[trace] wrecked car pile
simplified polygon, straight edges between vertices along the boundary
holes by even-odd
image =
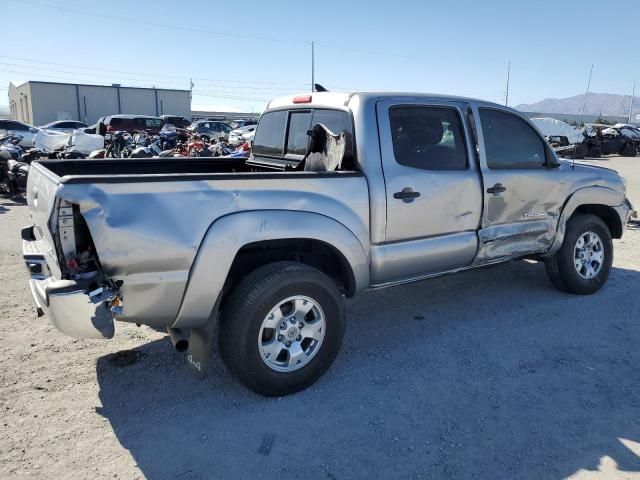
[[[595,154],[589,156],[596,156],[614,154],[625,156],[636,156],[640,151],[640,136],[635,140],[628,131],[632,129],[600,124],[588,124],[583,127],[582,131],[590,145],[590,150]]]
[[[553,118],[543,117],[531,119],[532,123],[540,130],[555,151],[559,156],[571,158],[581,159],[590,154],[585,135],[580,131],[567,123]]]
[[[640,153],[640,130],[630,125],[619,124],[614,126],[602,124],[586,124],[581,128],[573,126],[567,123],[553,118],[541,117],[530,119],[542,133],[558,155],[562,157],[580,159],[587,157],[599,157],[603,155],[617,154],[623,156],[635,156]]]
[[[118,115],[99,119],[94,126],[75,129],[38,128],[32,127],[29,131],[30,137],[27,148],[23,136],[9,130],[0,137],[0,193],[14,195],[24,193],[30,164],[33,160],[53,159],[143,158],[164,157],[219,157],[248,158],[255,125],[243,127],[235,131],[224,122],[196,122],[185,128],[189,121],[181,117],[172,116],[152,117],[129,115]],[[141,119],[154,122],[151,129],[140,127],[134,122]],[[218,135],[212,135],[210,130],[213,123],[223,125],[215,128]],[[157,122],[162,122],[162,128],[155,128]],[[53,122],[67,124],[80,122]]]

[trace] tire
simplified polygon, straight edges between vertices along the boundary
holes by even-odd
[[[267,396],[284,396],[307,388],[326,372],[333,362],[341,346],[345,326],[344,313],[344,301],[334,282],[322,272],[306,265],[294,262],[276,262],[259,268],[244,278],[233,291],[223,307],[218,338],[221,357],[228,368],[245,386],[259,394]],[[301,312],[310,307],[307,314],[300,313],[297,319],[294,310]],[[284,345],[291,342],[291,349]],[[290,302],[281,303],[293,298]],[[308,336],[315,335],[317,339]]]
[[[568,222],[563,243],[559,251],[545,262],[546,271],[552,284],[561,291],[579,295],[589,295],[598,291],[606,282],[609,276],[613,259],[613,247],[611,234],[607,226],[600,218],[593,215],[581,214],[575,214]],[[584,252],[585,256],[583,265],[579,266],[580,257],[578,241],[588,238],[594,239],[596,236],[599,240],[599,244],[597,243],[589,249],[588,244],[585,250],[592,250],[591,254]],[[599,263],[597,258],[602,258]]]
[[[576,144],[575,154],[575,159],[584,159],[588,152],[588,147],[582,143],[578,143],[580,144]]]
[[[634,144],[626,144],[622,150],[620,155],[627,157],[635,157],[636,155],[636,148]]]
[[[593,146],[588,149],[588,156],[590,157],[599,158],[602,154],[601,148],[597,146]]]

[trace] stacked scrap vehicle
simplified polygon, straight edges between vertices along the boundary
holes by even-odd
[[[590,151],[589,156],[595,156],[615,154],[632,157],[637,155],[640,144],[640,137],[636,140],[627,133],[628,129],[604,124],[587,124],[583,127],[582,131],[590,145]]]
[[[599,157],[603,155],[617,154],[624,156],[635,156],[640,153],[640,130],[630,125],[619,124],[614,126],[602,124],[587,124],[581,128],[576,128],[565,122],[552,118],[541,117],[530,119],[545,137],[557,154],[562,157],[580,159],[587,157]]]
[[[567,123],[553,118],[543,117],[531,119],[532,123],[536,126],[547,140],[558,155],[564,157],[580,159],[591,156],[596,152],[598,157],[600,154],[595,151],[584,133]]]

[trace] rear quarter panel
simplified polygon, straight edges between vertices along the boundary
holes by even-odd
[[[368,245],[369,201],[366,179],[362,175],[337,173],[330,176],[310,173],[276,173],[266,175],[254,174],[212,175],[210,179],[157,181],[151,176],[145,180],[119,183],[62,184],[60,196],[80,205],[80,209],[87,222],[105,273],[114,280],[123,280],[124,320],[159,326],[170,324],[176,317],[196,254],[210,225],[218,218],[238,212],[269,210],[281,210],[318,213],[345,225],[363,245]],[[211,291],[212,299],[219,293]]]

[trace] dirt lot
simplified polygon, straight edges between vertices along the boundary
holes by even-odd
[[[630,225],[623,240],[615,242],[616,255],[612,276],[602,291],[591,297],[568,296],[551,288],[541,264],[521,262],[362,295],[348,304],[348,325],[343,349],[329,373],[306,392],[280,399],[263,399],[240,386],[223,368],[216,354],[208,378],[199,383],[187,374],[183,357],[173,351],[168,338],[143,326],[119,325],[112,341],[81,341],[66,337],[35,316],[20,253],[19,228],[28,222],[27,208],[19,202],[0,198],[0,365],[0,478],[83,479],[114,478],[128,479],[299,478],[478,478],[483,479],[640,478],[640,224]],[[620,170],[628,179],[630,201],[640,207],[640,159],[610,158],[591,162]]]

